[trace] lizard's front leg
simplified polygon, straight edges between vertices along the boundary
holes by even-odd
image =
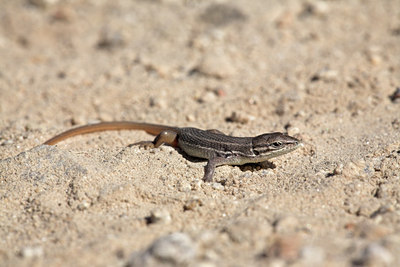
[[[214,156],[209,159],[205,167],[205,171],[203,179],[206,182],[212,182],[213,178],[213,176],[216,166],[218,166],[226,164],[226,158],[222,157]]]

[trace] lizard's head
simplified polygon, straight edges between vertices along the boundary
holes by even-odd
[[[253,147],[253,151],[256,156],[260,156],[268,158],[272,158],[280,155],[288,153],[296,149],[302,145],[301,141],[295,138],[285,134],[279,132],[270,133],[264,134],[254,137],[252,143]]]

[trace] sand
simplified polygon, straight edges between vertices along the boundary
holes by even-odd
[[[287,266],[400,266],[400,100],[394,93],[400,85],[400,5],[398,0],[376,1],[198,1],[160,0],[156,1],[38,0],[2,1],[0,7],[0,266]],[[233,136],[251,136],[274,131],[287,132],[303,141],[305,147],[273,160],[269,166],[222,166],[217,168],[213,183],[202,182],[205,162],[188,159],[180,151],[168,146],[147,150],[129,144],[154,138],[140,131],[105,132],[71,138],[53,147],[41,144],[56,134],[79,125],[111,120],[127,120],[206,129],[216,129]]]

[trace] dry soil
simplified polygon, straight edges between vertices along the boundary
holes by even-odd
[[[400,93],[395,93],[400,84],[400,2],[396,0],[267,1],[127,0],[0,0],[0,266],[7,266],[286,266],[400,266]],[[88,123],[114,120],[127,120],[219,130],[229,135],[250,136],[273,131],[286,132],[304,141],[304,147],[272,161],[269,166],[218,167],[212,184],[202,182],[204,162],[186,158],[179,151],[167,146],[150,150],[127,145],[153,137],[139,131],[107,132],[76,137],[54,146],[41,145],[46,139],[69,128]]]

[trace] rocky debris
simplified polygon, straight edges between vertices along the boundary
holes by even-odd
[[[381,57],[382,48],[378,46],[371,46],[367,48],[365,53],[368,61],[373,65],[377,66],[381,64],[383,60],[382,55]]]
[[[255,120],[255,117],[244,112],[237,111],[233,111],[230,116],[226,118],[226,121],[229,122],[233,122],[242,124],[246,124],[251,121]]]
[[[19,255],[20,256],[23,258],[30,258],[39,257],[43,255],[44,251],[43,252],[43,247],[39,246],[27,246],[25,247],[24,247],[20,250]]]
[[[212,4],[208,6],[205,10],[200,16],[200,20],[204,22],[212,25],[217,27],[224,26],[231,24],[235,22],[241,22],[246,20],[247,16],[238,8],[232,5],[225,3],[217,4]]]
[[[235,221],[231,224],[223,228],[223,232],[226,232],[230,238],[234,242],[241,243],[245,243],[245,242],[254,244],[257,243],[257,240],[265,240],[272,234],[273,230],[272,226],[269,223],[261,221],[258,222],[251,219],[240,219]]]
[[[30,4],[40,8],[46,8],[53,5],[57,4],[60,1],[58,0],[28,0],[27,2]]]
[[[394,262],[394,257],[390,251],[382,245],[378,243],[371,243],[366,246],[359,257],[353,261],[354,266],[355,265],[362,266],[392,266],[393,260]]]
[[[148,248],[144,252],[134,253],[128,261],[126,265],[130,267],[139,266],[171,266],[184,265],[188,264],[193,261],[196,255],[197,249],[195,244],[192,240],[188,235],[184,233],[177,232],[172,234],[162,237],[157,240]]]
[[[224,190],[225,187],[221,183],[215,182],[213,183],[212,184],[212,188],[216,190]]]
[[[300,14],[300,17],[314,16],[323,17],[329,14],[330,10],[330,8],[328,2],[324,1],[311,1],[304,3],[303,8]]]
[[[397,87],[395,91],[394,91],[392,95],[390,95],[390,98],[393,103],[399,103],[400,101],[400,87]]]
[[[376,198],[371,198],[367,201],[363,201],[363,203],[360,203],[359,209],[358,210],[357,215],[361,216],[370,217],[376,213],[379,209],[381,204],[380,205],[380,201]]]
[[[97,48],[102,49],[110,50],[116,48],[118,48],[124,46],[125,42],[123,35],[118,31],[113,31],[109,29],[105,28],[100,32],[100,36],[98,41],[97,42]]]
[[[311,77],[311,81],[313,82],[317,81],[332,82],[336,82],[338,78],[339,74],[337,70],[329,69],[324,69],[319,71]]]
[[[400,129],[400,120],[398,119],[394,119],[391,124],[392,124],[392,127],[397,130]]]
[[[278,258],[283,260],[287,262],[292,262],[299,258],[303,242],[303,238],[298,234],[292,234],[288,235],[280,235],[276,236],[271,246],[268,247],[266,251],[265,256],[269,258]]]
[[[391,231],[391,230],[386,227],[367,221],[364,221],[359,223],[355,224],[350,223],[346,225],[346,228],[351,231],[351,232],[353,236],[371,241],[374,241],[379,240],[385,237],[392,232]]]
[[[368,173],[366,171],[366,167],[367,169],[366,163],[364,160],[360,159],[361,160],[354,160],[349,162],[344,165],[342,170],[338,169],[337,171],[335,168],[335,173],[340,173],[345,177],[350,180],[352,180],[356,178],[363,178],[367,177]]]
[[[303,262],[305,267],[306,266],[322,266],[324,261],[326,257],[326,254],[322,247],[307,245],[302,248],[300,253],[301,255],[301,262]]]
[[[88,209],[91,205],[87,200],[83,200],[80,204],[77,205],[77,209],[81,211]]]
[[[215,92],[211,91],[208,91],[204,93],[198,100],[199,103],[212,103],[216,101],[218,97]]]
[[[219,50],[215,51],[212,51],[204,54],[200,62],[196,65],[192,71],[193,73],[197,72],[201,74],[209,77],[213,77],[219,79],[224,79],[233,76],[237,71],[233,63],[233,59],[226,52]]]
[[[197,210],[204,205],[203,201],[199,198],[193,198],[185,202],[184,207],[183,205],[183,210],[186,211],[195,211]]]
[[[177,189],[181,192],[190,192],[192,191],[192,187],[190,183],[189,182],[184,180],[180,180],[179,182],[178,180]]]
[[[161,209],[158,209],[152,210],[149,218],[149,223],[155,224],[153,223],[164,224],[168,224],[172,222],[171,216],[168,210],[159,208]]]

